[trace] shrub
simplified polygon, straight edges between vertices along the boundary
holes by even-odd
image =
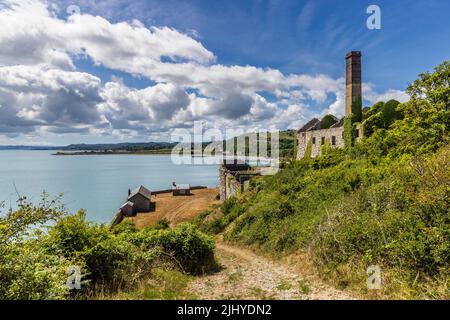
[[[46,243],[49,250],[66,257],[72,257],[89,251],[94,246],[101,241],[107,239],[110,235],[108,228],[104,226],[97,226],[96,224],[86,221],[86,215],[84,211],[80,211],[73,215],[64,217],[58,220],[57,222],[49,231]]]
[[[169,229],[170,227],[170,221],[168,219],[164,218],[163,218],[158,221],[157,222],[153,227],[155,229]]]
[[[164,230],[147,229],[142,231],[133,238],[134,243],[141,245],[144,248],[149,249],[159,247],[168,255],[175,260],[177,264],[183,271],[194,274],[199,274],[211,271],[216,268],[216,262],[214,256],[215,243],[213,239],[199,231],[198,228],[190,224],[182,224],[174,229]]]
[[[399,102],[395,100],[391,100],[386,103],[382,102],[379,102],[372,107],[367,114],[367,118],[364,122],[364,135],[368,137],[372,135],[377,129],[387,129],[397,120],[401,119],[404,115],[400,112],[401,108],[398,109]]]
[[[448,197],[450,193],[450,176],[448,170],[440,170],[450,156],[450,148],[447,147],[431,158],[398,165],[389,170],[389,180],[382,180],[352,194],[328,216],[327,222],[322,225],[314,238],[312,252],[316,253],[318,263],[330,273],[334,270],[345,269],[357,260],[361,269],[374,264],[381,265],[386,270],[402,270],[397,276],[396,282],[404,282],[409,288],[418,281],[424,283],[431,279],[438,279],[448,277],[450,268],[450,226]]]
[[[338,121],[335,116],[330,115],[326,115],[326,116],[322,118],[321,123],[321,129],[327,129],[331,127],[333,125]]]
[[[1,242],[0,247],[0,299],[55,299],[96,297],[100,294],[111,294],[123,290],[131,291],[138,287],[144,279],[148,279],[154,276],[152,270],[158,267],[168,269],[175,267],[190,273],[198,273],[210,271],[215,267],[214,250],[214,240],[191,225],[182,225],[174,229],[152,229],[138,231],[131,222],[111,228],[86,221],[85,213],[81,211],[74,215],[68,215],[58,209],[51,209],[52,202],[44,202],[38,206],[33,206],[22,199],[19,210],[0,217]],[[68,276],[66,272],[70,266],[79,266],[83,275],[82,290],[72,294],[66,284]],[[44,223],[50,220],[55,220],[51,225]],[[160,223],[165,228],[166,223]]]
[[[50,253],[70,259],[75,259],[82,262],[83,267],[85,284],[83,288],[85,293],[97,290],[108,291],[116,291],[121,288],[133,286],[137,280],[145,276],[156,259],[156,252],[144,252],[127,240],[129,236],[137,232],[131,223],[116,226],[111,230],[105,226],[86,221],[85,213],[81,211],[76,214],[62,218],[49,230],[48,235],[45,239],[44,245]]]
[[[112,232],[115,234],[122,234],[120,233],[131,234],[139,231],[133,221],[129,220],[125,220],[118,224],[113,226],[112,228]]]
[[[66,282],[67,277],[66,272],[68,267],[77,262],[65,258],[49,254],[41,244],[43,232],[48,224],[66,213],[64,208],[58,204],[57,199],[49,200],[48,195],[44,193],[41,202],[37,205],[30,204],[25,197],[19,199],[18,203],[19,207],[16,211],[10,210],[4,215],[0,214],[0,299],[63,299],[68,293]]]
[[[0,266],[0,300],[39,300],[46,299],[55,300],[64,299],[69,292],[68,288],[66,284],[67,276],[66,272],[70,266],[79,263],[49,254],[34,241],[30,242],[12,245],[1,249]]]

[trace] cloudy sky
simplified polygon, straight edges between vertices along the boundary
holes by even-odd
[[[74,0],[68,1],[0,0],[0,144],[60,145],[65,144],[134,141],[168,141],[175,128],[191,128],[194,121],[203,121],[205,127],[273,130],[299,127],[311,117],[330,113],[341,117],[344,111],[345,73],[345,52],[358,49],[363,52],[364,104],[370,105],[379,100],[397,99],[404,102],[407,98],[403,90],[417,75],[450,58],[449,23],[450,2],[437,0],[417,1],[246,0],[213,1],[209,0],[175,1]],[[382,11],[382,30],[369,30],[366,26],[366,9],[371,4],[378,4]]]

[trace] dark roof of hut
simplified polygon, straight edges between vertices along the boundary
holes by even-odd
[[[135,196],[139,194],[143,196],[149,200],[151,200],[151,191],[144,187],[145,186],[141,186],[132,191],[128,198],[128,200],[129,200]]]
[[[124,208],[128,206],[130,207],[134,207],[134,203],[129,201],[125,202],[120,208],[120,209]]]
[[[313,119],[306,123],[302,128],[298,130],[298,132],[302,132],[313,131],[322,129],[322,120],[316,119],[318,118],[313,118]],[[339,120],[336,117],[337,122],[333,124],[330,128],[335,128],[342,127],[344,123],[344,118],[343,118]]]

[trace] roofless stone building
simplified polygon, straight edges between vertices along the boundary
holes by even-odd
[[[357,123],[361,121],[362,109],[362,99],[361,52],[357,51],[352,51],[346,55],[346,94],[345,117],[340,120],[332,116],[327,116],[320,120],[316,118],[312,119],[297,132],[298,149],[297,154],[297,159],[301,159],[306,156],[315,157],[321,155],[323,145],[329,143],[330,148],[343,148],[345,145],[345,136],[344,125],[346,117],[355,124],[355,129],[354,138],[359,139],[362,137],[362,133],[361,126]]]
[[[341,119],[328,115],[320,120],[315,118],[307,122],[297,133],[298,148],[297,155],[298,160],[308,156],[313,158],[321,155],[324,144],[332,148],[343,148],[348,142],[352,143],[356,140],[362,138],[362,127],[360,123],[362,116],[362,97],[361,52],[357,51],[351,51],[346,56],[346,90],[345,117]],[[244,162],[239,162],[235,157],[234,162],[230,163],[225,162],[220,166],[219,173],[219,180],[220,198],[222,201],[235,196],[239,193],[244,192],[249,186],[251,178],[256,175],[260,175],[259,171]]]

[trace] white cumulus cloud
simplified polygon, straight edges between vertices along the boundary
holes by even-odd
[[[32,0],[4,0],[0,6],[0,135],[15,136],[22,134],[53,132],[64,133],[109,134],[120,138],[142,136],[152,137],[159,132],[166,134],[173,128],[190,126],[194,120],[204,120],[208,127],[232,127],[250,129],[280,129],[300,127],[310,116],[331,113],[342,117],[344,110],[344,78],[335,79],[327,75],[284,74],[277,69],[234,65],[229,66],[217,64],[217,57],[192,35],[195,31],[186,34],[169,27],[146,26],[138,20],[112,22],[103,17],[89,14],[75,14],[65,19],[58,16],[58,10],[49,2]],[[77,71],[77,62],[83,59],[113,71],[119,71],[150,80],[154,83],[146,88],[129,88],[117,77],[104,84],[96,75]],[[393,90],[378,94],[369,83],[364,89],[365,99],[370,102],[394,98],[400,101],[407,99],[405,92]]]

